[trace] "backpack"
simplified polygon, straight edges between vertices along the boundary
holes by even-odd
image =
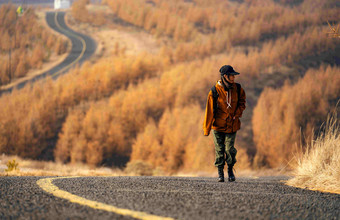
[[[211,89],[213,97],[213,110],[214,118],[216,113],[217,112],[218,104],[217,100],[219,95],[216,89],[215,84]],[[238,97],[238,101],[237,106],[238,107],[239,100],[240,96],[241,86],[239,83],[235,83],[237,88]]]

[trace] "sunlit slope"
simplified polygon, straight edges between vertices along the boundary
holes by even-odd
[[[129,1],[105,1],[113,11],[105,16],[107,27],[123,24],[122,31],[128,23],[130,28],[141,28],[159,40],[161,49],[158,55],[151,55],[147,52],[131,56],[122,54],[104,58],[93,64],[88,63],[54,82],[50,81],[1,97],[0,102],[0,152],[33,158],[57,160],[67,163],[77,163],[81,162],[93,165],[119,165],[139,160],[172,173],[183,170],[190,171],[208,171],[212,169],[214,156],[212,138],[203,136],[202,125],[206,100],[209,90],[219,78],[218,69],[225,64],[230,64],[241,74],[237,79],[247,91],[247,106],[237,143],[239,168],[248,168],[256,151],[261,155],[263,147],[257,140],[255,128],[260,123],[252,124],[252,111],[260,94],[267,84],[271,86],[281,86],[284,79],[304,75],[309,66],[301,66],[300,62],[309,59],[311,55],[317,57],[318,61],[308,60],[315,65],[331,60],[323,60],[322,53],[334,53],[339,46],[339,41],[328,37],[328,19],[338,21],[339,16],[327,1],[316,3],[322,5],[318,11],[308,6],[307,1],[296,6],[275,3],[271,1],[257,1],[239,4],[234,2],[216,1],[214,7],[206,1],[178,1],[174,2],[156,1]],[[321,88],[310,89],[301,95],[301,100],[306,100],[308,106],[313,105],[308,101],[309,94],[326,95],[337,94],[338,85],[336,76],[339,72],[338,67],[326,67],[311,69],[307,75],[316,72],[324,73],[325,88],[333,90],[326,93],[318,92]],[[268,160],[262,160],[264,165],[274,167],[287,164],[288,155],[272,163]],[[273,158],[285,142],[274,142],[267,158]],[[334,105],[330,98],[321,102],[327,106],[317,117],[324,117],[326,111]],[[185,29],[187,24],[191,28],[188,36],[176,35],[179,30]],[[304,130],[308,130],[319,122],[312,121],[308,123],[300,123]],[[313,77],[306,77],[305,85],[314,84]],[[283,111],[286,105],[279,105],[276,114]],[[90,25],[94,22],[90,19],[79,23]],[[303,114],[298,114],[295,119],[304,121]],[[135,4],[142,10],[132,10]],[[256,135],[253,143],[252,126]],[[168,12],[174,16],[175,20],[167,16]],[[284,19],[296,15],[296,19]],[[229,9],[230,13],[226,14],[223,9]],[[145,11],[141,18],[136,15]],[[292,105],[299,109],[301,105]]]

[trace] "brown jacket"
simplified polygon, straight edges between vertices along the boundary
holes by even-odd
[[[239,118],[241,118],[242,114],[246,107],[245,102],[246,104],[246,96],[245,92],[243,88],[241,88],[240,95],[240,100],[238,101],[237,85],[236,87],[235,83],[229,93],[225,91],[220,81],[216,82],[216,89],[219,95],[217,100],[218,106],[215,118],[213,112],[213,98],[212,91],[209,92],[207,102],[204,122],[203,125],[204,135],[209,135],[211,129],[222,132],[228,133],[232,133],[237,131],[240,129],[241,125]],[[231,107],[228,107],[228,103],[229,103]],[[232,118],[235,116],[235,119]]]

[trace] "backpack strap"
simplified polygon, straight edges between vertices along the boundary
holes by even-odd
[[[237,88],[238,97],[238,101],[240,97],[241,85],[239,83],[235,83]]]
[[[216,89],[215,85],[211,88],[213,99],[213,110],[214,118],[216,113],[217,112],[218,104],[217,100],[219,95]]]
[[[238,99],[237,103],[237,107],[236,110],[238,108],[239,104],[240,95],[241,89],[241,85],[239,83],[235,83],[237,88]]]

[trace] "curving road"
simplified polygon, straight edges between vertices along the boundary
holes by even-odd
[[[78,177],[58,178],[36,177],[0,177],[0,219],[207,219],[211,220],[216,219],[340,219],[340,195],[305,190],[287,186],[282,183],[288,177],[266,177],[254,179],[244,178],[238,178],[236,182],[217,183],[216,178],[188,177]]]
[[[65,23],[65,12],[46,12],[46,20],[49,26],[56,31],[66,36],[70,39],[72,43],[72,47],[69,54],[61,63],[49,70],[33,78],[26,81],[20,83],[10,88],[0,91],[0,95],[6,92],[11,92],[14,88],[19,89],[23,87],[28,83],[32,83],[45,77],[50,76],[54,79],[67,72],[71,68],[78,64],[82,64],[86,60],[91,57],[94,53],[96,48],[96,44],[94,40],[88,36],[74,31],[68,27]]]

